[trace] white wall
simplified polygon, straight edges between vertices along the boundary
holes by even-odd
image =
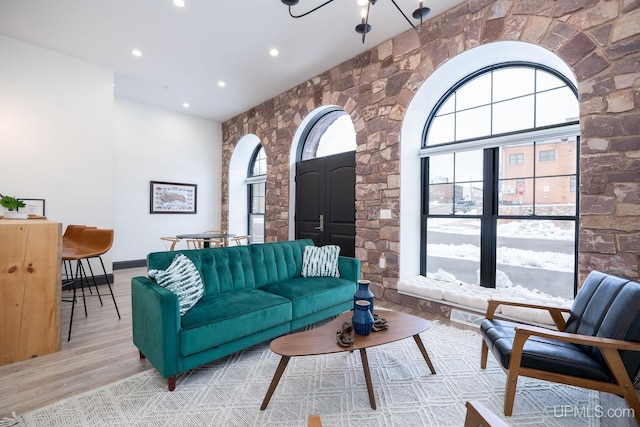
[[[67,224],[89,224],[104,228],[113,227],[113,72],[99,66],[10,38],[0,36],[0,193],[25,198],[41,198],[46,200],[46,214],[48,219],[62,223],[64,228]],[[109,269],[111,258],[109,253],[104,259]]]
[[[63,229],[69,224],[86,224],[115,230],[114,247],[103,259],[109,273],[112,262],[145,259],[147,252],[166,249],[159,240],[160,236],[219,228],[221,193],[221,124],[121,99],[113,99],[113,71],[78,59],[0,35],[0,193],[19,197],[45,199],[47,219],[62,223]],[[198,183],[198,212],[194,215],[149,214],[149,180],[191,183]]]
[[[165,245],[160,241],[159,237],[187,233],[195,233],[220,228],[221,182],[221,160],[222,132],[220,123],[173,112],[116,97],[114,120],[115,162],[113,179],[115,191],[114,220],[116,235],[114,246],[114,261],[143,260],[149,252],[166,250]],[[150,181],[160,181],[197,184],[197,214],[149,214],[149,193]]]

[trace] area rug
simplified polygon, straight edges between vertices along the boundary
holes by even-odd
[[[513,426],[593,426],[610,425],[594,415],[599,405],[598,392],[526,378],[520,378],[513,417],[502,416],[505,376],[490,354],[487,370],[481,370],[479,361],[481,338],[476,332],[433,323],[431,328],[421,334],[437,373],[431,374],[413,339],[407,339],[367,350],[378,410],[372,410],[369,403],[359,352],[292,358],[266,410],[258,410],[281,357],[269,350],[268,343],[261,344],[179,376],[176,390],[168,393],[166,381],[153,369],[112,384],[19,416],[15,420],[15,425],[28,426],[305,426],[309,414],[320,414],[324,426],[463,426],[466,400],[478,400]]]

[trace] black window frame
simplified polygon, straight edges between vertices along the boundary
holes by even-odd
[[[483,209],[480,215],[465,215],[465,218],[476,218],[481,221],[480,236],[481,245],[480,276],[480,286],[491,288],[496,288],[497,261],[496,257],[498,244],[497,227],[499,219],[517,219],[572,220],[575,225],[574,245],[573,288],[574,296],[577,292],[578,278],[578,250],[579,192],[575,192],[575,215],[546,215],[542,216],[534,215],[521,216],[517,215],[499,215],[498,197],[499,187],[499,164],[500,145],[483,149]],[[422,149],[451,146],[452,152],[459,152],[453,147],[479,140],[525,134],[529,132],[560,128],[566,126],[579,124],[579,120],[554,125],[497,134],[462,140],[431,145],[427,145],[429,129],[439,110],[453,93],[470,81],[483,74],[506,67],[529,67],[547,72],[558,78],[567,85],[578,99],[578,89],[559,72],[547,66],[526,62],[518,61],[487,66],[470,74],[451,87],[434,106],[427,119],[422,134]],[[420,274],[427,276],[427,222],[429,218],[455,218],[455,209],[453,214],[439,215],[429,214],[429,156],[423,156],[421,160],[421,189]],[[579,133],[576,137],[576,188],[579,188],[579,157],[580,137]]]

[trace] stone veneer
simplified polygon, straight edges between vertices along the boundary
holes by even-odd
[[[556,54],[570,66],[578,82],[581,128],[580,181],[579,284],[592,269],[637,279],[640,275],[640,0],[470,0],[427,21],[421,31],[409,30],[223,123],[223,178],[222,223],[228,223],[228,169],[235,144],[246,134],[256,134],[265,148],[268,160],[266,212],[266,235],[268,241],[288,240],[289,154],[294,134],[305,116],[319,106],[335,103],[351,115],[357,133],[356,170],[356,256],[361,259],[363,276],[371,281],[375,296],[419,307],[430,302],[409,300],[397,294],[399,233],[400,159],[399,137],[404,114],[416,91],[431,73],[449,59],[475,46],[501,40],[516,40],[537,44]],[[379,220],[379,209],[391,209],[393,220]],[[384,251],[387,268],[380,269],[377,262]]]

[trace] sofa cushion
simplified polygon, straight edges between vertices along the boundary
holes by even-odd
[[[267,285],[260,289],[267,292],[284,297],[292,302],[292,314],[294,319],[298,319],[331,307],[336,305],[342,302],[352,300],[356,290],[356,286],[355,282],[340,278],[331,277],[315,278],[297,278]]]
[[[194,306],[201,298],[204,291],[204,287],[199,273],[192,261],[182,254],[178,254],[166,270],[162,270],[152,269],[148,271],[148,275],[155,280],[161,286],[174,293],[178,296],[180,316],[182,316]]]
[[[234,291],[203,297],[181,320],[181,354],[186,356],[215,347],[284,323],[290,322],[292,318],[291,302],[281,296],[270,294],[261,290],[253,289],[242,289]]]
[[[260,288],[265,285],[282,281],[298,277],[301,277],[302,264],[304,248],[314,244],[311,239],[298,240],[290,241],[248,245],[247,247],[251,254],[251,258],[255,280],[255,287]]]
[[[338,262],[340,247],[336,245],[326,245],[321,247],[311,246],[304,247],[303,260],[301,275],[304,277],[339,277]]]

